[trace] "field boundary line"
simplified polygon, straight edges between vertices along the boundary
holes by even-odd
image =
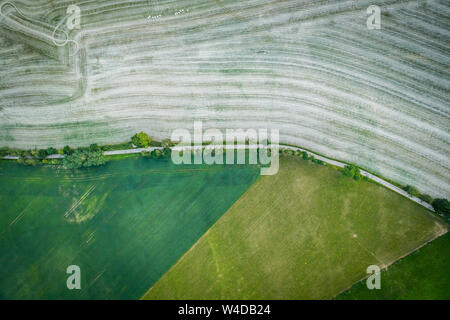
[[[139,300],[143,300],[143,299],[153,288],[157,283],[165,277],[166,277],[169,272],[184,259],[187,254],[193,250],[202,239],[215,227],[230,210],[240,202],[241,202],[243,198],[260,180],[258,177],[257,180],[238,198],[220,217],[188,250],[162,275],[144,294]]]
[[[444,235],[448,232],[448,228],[444,228],[445,232],[444,233],[441,227],[441,231],[434,235],[433,237],[417,247],[409,251],[402,255],[398,258],[393,260],[383,267],[381,270],[387,270],[389,266],[390,266],[409,255],[415,252],[438,238]],[[352,288],[355,285],[360,282],[361,282],[366,279],[371,275],[369,274],[368,274],[348,287],[338,293],[334,296],[329,299],[334,299],[341,294]]]
[[[433,212],[435,212],[433,206],[419,198],[409,194],[404,190],[376,175],[358,167],[360,171],[361,175],[395,192],[420,205]],[[289,150],[305,152],[309,155],[311,155],[320,160],[329,164],[343,169],[348,163],[332,159],[300,147],[283,144],[279,144],[279,148],[289,149]],[[145,148],[140,148],[106,151],[102,152],[105,156],[126,154],[134,154],[144,152],[151,152],[155,150],[163,150],[163,147],[149,147]],[[200,146],[169,147],[172,150],[184,150],[188,149],[193,150],[206,148],[208,146],[204,145]],[[225,149],[250,149],[248,145],[233,145],[231,146],[227,145],[222,148]],[[56,154],[46,156],[46,159],[64,159],[66,155]],[[15,160],[19,159],[19,156],[12,156],[8,155],[3,157],[4,160]],[[262,145],[258,145],[259,148]]]

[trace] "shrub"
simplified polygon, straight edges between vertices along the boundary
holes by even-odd
[[[24,164],[27,165],[36,166],[38,164],[38,160],[33,158],[29,158],[31,159],[26,159],[24,160]]]
[[[157,149],[156,149],[152,151],[152,157],[155,158],[160,158],[162,154],[161,150]]]
[[[92,151],[96,151],[100,150],[99,146],[98,145],[94,143],[95,144],[91,144],[89,147],[89,150]]]
[[[167,158],[168,157],[171,155],[171,149],[167,147],[165,147],[162,152],[162,155]],[[214,153],[214,150],[213,151]]]
[[[286,149],[285,148],[284,153],[290,155],[294,155],[294,151],[290,149]]]
[[[430,204],[432,204],[433,200],[433,199],[430,195],[426,194],[422,194],[418,197],[422,200]]]
[[[302,156],[303,160],[308,160],[308,153],[304,151],[302,151]]]
[[[47,155],[49,155],[56,154],[57,152],[57,150],[55,148],[51,147],[49,147],[49,149],[48,147],[46,151]]]
[[[151,140],[149,144],[149,146],[156,147],[160,147],[162,146],[161,142],[155,141],[156,140]]]
[[[362,176],[358,167],[354,165],[346,165],[343,170],[342,172],[344,176],[350,177],[357,181],[362,179]]]
[[[437,213],[443,215],[448,218],[450,217],[450,202],[446,199],[435,199],[432,203],[433,208],[434,208]]]
[[[15,156],[20,156],[20,150],[14,149],[10,149],[10,155]]]
[[[27,157],[31,157],[31,151],[29,150],[24,150],[20,151],[20,157],[27,158]]]
[[[35,158],[39,158],[39,150],[37,149],[33,149],[31,152],[31,156]]]
[[[43,149],[39,149],[38,152],[38,156],[40,159],[44,159],[47,155],[47,150]]]
[[[410,194],[411,196],[418,197],[420,196],[420,192],[414,187],[410,185],[408,185],[403,188],[403,190],[404,190]]]
[[[69,147],[71,146],[66,145],[63,149],[63,153],[67,155],[69,155],[73,154],[74,150],[71,148]]]
[[[318,159],[317,159],[312,156],[312,162],[320,165],[325,165],[325,164],[322,160]]]
[[[171,143],[170,139],[165,139],[161,142],[161,146],[164,148],[169,148],[173,146],[172,141]]]
[[[11,150],[7,147],[3,147],[1,148],[0,149],[0,156],[6,156],[10,154]]]

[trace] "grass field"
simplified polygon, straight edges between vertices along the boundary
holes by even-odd
[[[344,177],[333,168],[316,165],[298,158],[282,157],[278,175],[261,177],[197,243],[184,257],[148,291],[143,299],[327,299],[332,298],[366,276],[366,267],[373,264],[384,267],[447,230],[447,225],[420,206],[374,183],[366,181],[356,181]]]
[[[144,158],[129,158],[121,160],[113,160],[103,167],[86,169],[76,172],[46,167],[25,167],[12,162],[0,161],[0,299],[139,299],[153,283],[170,268],[258,177],[260,169],[250,166],[176,166],[167,161],[152,160]],[[81,268],[81,290],[68,290],[66,286],[66,268],[73,263]]]
[[[450,263],[450,232],[435,240],[412,254],[397,262],[386,270],[381,273],[381,290],[368,290],[365,281],[360,282],[347,291],[339,295],[336,299],[441,299],[450,300],[450,274],[448,270]]]

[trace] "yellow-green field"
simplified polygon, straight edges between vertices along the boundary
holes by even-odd
[[[447,225],[420,206],[374,183],[366,181],[356,181],[344,177],[335,169],[318,165],[292,157],[282,157],[278,175],[261,177],[179,261],[145,294],[144,299],[327,299],[332,298],[365,276],[367,267],[374,264],[383,268],[425,243],[447,231]]]
[[[356,284],[350,289],[339,295],[336,299],[371,300],[414,299],[427,300],[450,300],[450,274],[447,269],[450,264],[450,232],[435,240],[406,257],[397,262],[391,267],[381,273],[381,290],[367,290],[365,280]]]

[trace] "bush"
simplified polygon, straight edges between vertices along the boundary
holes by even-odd
[[[23,150],[19,152],[21,153],[20,154],[19,156],[24,158],[31,157],[31,151],[29,150]]]
[[[322,160],[313,158],[312,161],[314,163],[321,165],[325,165],[325,164]]]
[[[152,157],[155,158],[160,158],[162,154],[161,150],[157,149],[156,149],[152,151]]]
[[[34,148],[31,152],[31,156],[35,158],[39,158],[39,150],[35,149]]]
[[[410,185],[408,185],[403,188],[404,192],[405,191],[412,196],[417,197],[421,196],[420,195],[420,192],[414,187]]]
[[[154,140],[151,140],[149,144],[149,146],[156,147],[161,147],[162,145],[162,143]]]
[[[433,199],[430,195],[426,194],[422,194],[418,197],[422,200],[430,204],[432,204],[433,200]]]
[[[16,149],[10,149],[10,155],[15,156],[20,156],[21,151]]]
[[[29,158],[31,159],[26,159],[24,160],[24,164],[27,165],[36,166],[38,164],[38,160],[33,158]]]
[[[303,160],[308,160],[308,153],[304,151],[302,151],[302,156]]]
[[[293,150],[289,149],[286,149],[285,152],[285,154],[292,155],[294,155],[295,154]]]
[[[100,150],[99,146],[98,145],[94,143],[95,144],[91,144],[89,147],[89,150],[92,151],[96,151]]]
[[[133,136],[131,139],[133,144],[138,147],[142,147],[147,148],[149,145],[151,141],[150,137],[144,132],[142,131]]]
[[[362,176],[358,167],[353,165],[346,165],[343,170],[342,172],[344,176],[350,177],[357,181],[362,179]]]
[[[164,148],[169,148],[173,146],[172,141],[171,143],[170,139],[165,139],[161,142],[161,146]]]
[[[52,155],[57,153],[57,150],[55,148],[51,147],[48,147],[46,151],[47,155]]]
[[[63,149],[63,153],[67,155],[69,155],[73,154],[74,150],[71,148],[69,147],[71,146],[66,145]]]
[[[76,150],[75,149],[74,153],[65,157],[63,161],[63,165],[67,168],[71,169],[75,169],[83,167],[99,166],[105,164],[106,162],[105,156],[104,156],[102,151],[100,150],[95,151],[91,151],[85,148],[80,148]]]
[[[47,155],[47,150],[43,149],[39,149],[38,152],[38,156],[40,159],[44,159]]]
[[[11,150],[7,147],[3,147],[1,148],[0,149],[0,156],[6,156],[10,154]]]
[[[170,157],[171,153],[171,149],[167,147],[165,147],[162,152],[162,155],[167,158]],[[213,151],[214,153],[214,150]]]
[[[450,202],[446,199],[435,199],[432,203],[433,208],[434,208],[437,213],[443,215],[447,218],[449,218],[450,216]]]

